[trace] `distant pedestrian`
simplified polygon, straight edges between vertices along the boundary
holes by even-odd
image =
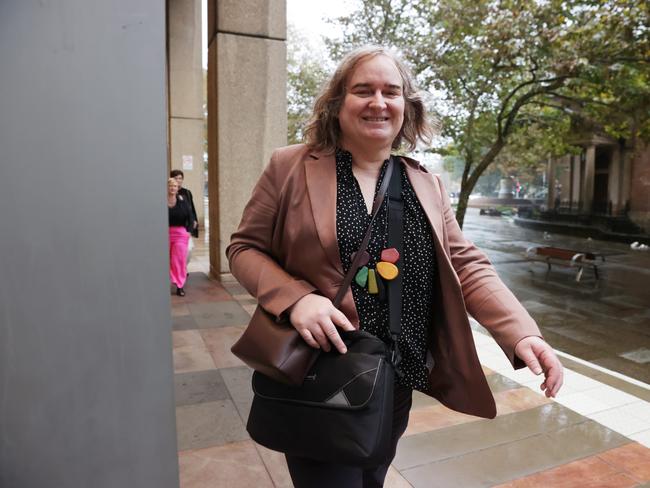
[[[185,296],[184,286],[187,276],[187,264],[186,262],[190,237],[190,232],[192,229],[192,211],[188,201],[179,194],[179,185],[175,178],[168,178],[167,200],[169,223],[170,282],[177,287],[176,294],[179,296]]]
[[[192,217],[192,227],[190,232],[193,237],[198,238],[199,236],[199,228],[198,219],[191,191],[183,186],[184,178],[184,174],[182,170],[178,169],[175,169],[170,172],[170,177],[175,179],[179,185],[179,189],[178,194],[184,198],[188,203],[191,209]]]

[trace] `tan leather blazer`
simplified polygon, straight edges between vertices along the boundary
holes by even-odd
[[[333,300],[344,277],[336,236],[336,171],[334,154],[313,153],[306,145],[294,145],[276,150],[254,189],[250,200],[245,208],[240,225],[226,251],[232,273],[266,311],[279,316],[304,295],[315,291]],[[417,161],[402,156],[409,180],[431,224],[437,256],[438,280],[429,349],[435,363],[429,377],[429,394],[448,407],[461,412],[488,418],[496,417],[496,407],[476,353],[468,317],[468,312],[492,334],[516,369],[525,365],[514,353],[515,344],[525,337],[541,335],[535,322],[499,278],[485,255],[463,236],[452,211],[448,197],[438,177],[427,172]],[[358,328],[359,321],[350,289],[339,308]]]

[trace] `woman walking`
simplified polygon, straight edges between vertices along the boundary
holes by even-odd
[[[401,331],[398,342],[402,356],[401,375],[396,376],[391,446],[385,459],[378,466],[366,467],[334,464],[287,454],[287,463],[295,487],[381,488],[399,439],[407,427],[413,389],[436,398],[450,409],[487,418],[496,417],[496,406],[477,357],[468,318],[468,312],[492,334],[516,369],[527,366],[535,373],[546,375],[541,387],[548,396],[555,396],[562,383],[562,368],[551,347],[543,340],[535,322],[499,278],[485,255],[463,236],[453,214],[447,194],[439,178],[427,172],[417,161],[406,157],[393,157],[401,181],[403,208],[403,255],[394,257],[386,247],[388,230],[385,199],[374,222],[369,214],[393,152],[401,148],[413,150],[418,140],[428,142],[432,134],[425,108],[406,66],[392,51],[372,45],[347,54],[316,101],[311,121],[306,130],[306,143],[277,149],[257,184],[227,251],[232,273],[271,315],[287,317],[308,345],[327,351],[334,347],[341,353],[347,352],[338,330],[362,329],[389,342],[389,310],[376,287],[366,283],[365,274],[352,282],[338,309],[331,304],[361,244],[367,227],[372,226],[366,268],[373,270],[373,280],[392,279],[380,262],[396,262],[402,277]]]
[[[176,294],[179,296],[185,296],[184,286],[187,276],[186,258],[187,258],[190,233],[193,227],[192,211],[188,203],[182,196],[178,195],[179,185],[175,178],[168,178],[167,201],[169,221],[170,277],[170,282],[176,286]]]

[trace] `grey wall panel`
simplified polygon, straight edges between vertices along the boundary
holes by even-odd
[[[164,488],[178,486],[172,375],[166,208],[165,3],[161,0],[115,0],[110,2],[81,0],[1,0],[0,5],[0,481],[2,487]]]

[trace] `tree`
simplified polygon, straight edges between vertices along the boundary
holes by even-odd
[[[289,25],[288,30],[287,55],[287,66],[288,72],[287,85],[288,131],[288,143],[293,144],[301,142],[303,138],[303,129],[311,114],[314,99],[328,75],[328,64],[323,58],[319,59],[314,55],[314,51],[306,38],[299,33],[293,26]]]
[[[562,120],[554,123],[566,126],[568,119],[596,120],[604,130],[619,131],[627,135],[642,134],[648,123],[648,73],[650,46],[648,31],[648,4],[631,0],[493,0],[477,2],[470,0],[363,0],[361,9],[350,16],[334,20],[344,29],[343,41],[329,41],[330,52],[335,56],[355,45],[374,43],[394,45],[403,52],[422,86],[436,94],[438,110],[442,117],[443,144],[433,150],[458,154],[464,163],[457,214],[457,219],[462,227],[469,196],[481,175],[495,162],[515,136],[538,140],[530,144],[543,148],[558,140],[558,135],[546,130],[537,130],[554,117]],[[628,100],[622,100],[620,92],[634,91]]]

